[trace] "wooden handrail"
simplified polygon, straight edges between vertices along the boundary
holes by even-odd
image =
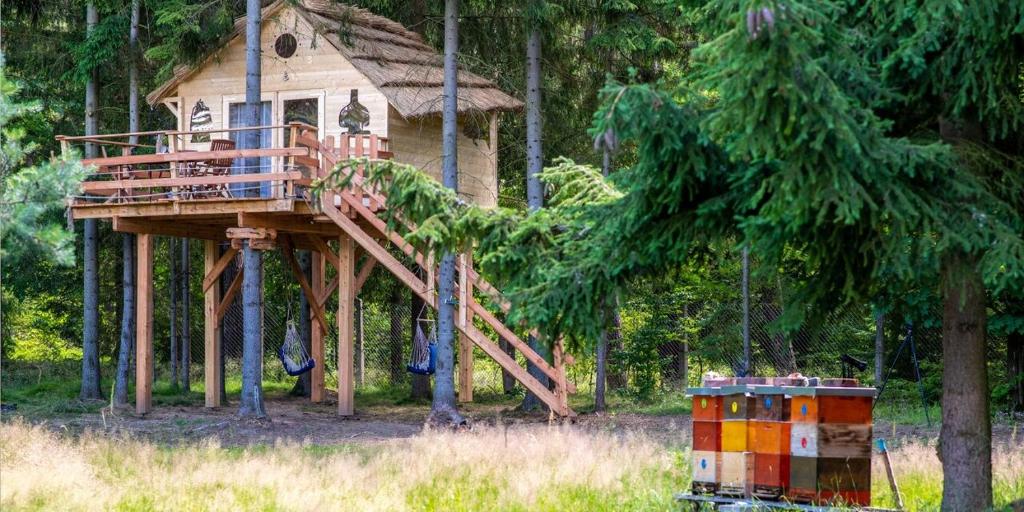
[[[82,191],[89,192],[129,189],[165,187],[172,187],[195,186],[274,181],[282,181],[302,178],[302,173],[298,171],[275,173],[258,173],[216,176],[201,176],[189,177],[99,181],[87,181],[82,183]]]
[[[244,158],[265,157],[309,156],[309,149],[304,147],[290,148],[242,149],[230,150],[183,152],[100,158],[82,159],[82,165],[111,166],[177,162],[214,160]]]
[[[164,132],[168,135],[184,135],[207,134],[224,133],[245,131],[252,130],[277,129],[290,128],[294,124],[302,124],[300,123],[288,123],[290,124],[272,125],[264,125],[252,127],[215,128],[207,130],[202,130],[180,131],[175,130]],[[309,127],[315,130],[315,127]]]
[[[142,136],[166,134],[169,132],[165,130],[157,130],[153,131],[133,132],[110,134],[87,135],[77,136],[56,135],[55,139],[59,141],[77,141],[87,139],[120,138],[132,136]]]

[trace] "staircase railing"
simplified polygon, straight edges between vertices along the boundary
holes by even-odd
[[[458,276],[457,286],[458,310],[455,323],[458,330],[550,408],[553,413],[563,417],[576,416],[568,405],[568,395],[576,389],[567,379],[565,369],[567,358],[560,340],[553,345],[553,365],[534,350],[484,306],[475,300],[473,291],[477,289],[505,311],[510,305],[497,288],[482,278],[473,268],[470,255],[461,255],[457,266]],[[382,193],[365,186],[362,166],[345,167],[352,177],[352,187],[325,193],[320,202],[321,212],[332,220],[371,256],[386,268],[433,309],[438,307],[434,284],[437,271],[433,259],[423,254],[387,225],[376,213],[386,202]],[[326,137],[323,143],[299,135],[300,145],[315,149],[320,156],[319,177],[324,177],[340,163],[352,157],[391,158],[382,143],[387,141],[374,135],[343,135],[339,145],[335,147],[333,137]],[[511,356],[472,323],[474,315],[501,336],[554,383],[550,390],[539,380],[531,375]],[[393,256],[383,244],[364,230],[354,219],[359,219],[386,236],[387,240],[427,271],[425,282]]]

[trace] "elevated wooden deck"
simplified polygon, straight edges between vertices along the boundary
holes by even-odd
[[[115,231],[138,234],[137,411],[144,414],[151,409],[152,360],[152,254],[154,234],[205,240],[205,362],[206,394],[206,406],[219,407],[220,320],[241,287],[241,271],[223,294],[215,283],[245,244],[257,250],[281,249],[311,306],[313,359],[324,361],[324,335],[328,329],[323,310],[329,296],[338,291],[338,414],[349,415],[354,411],[353,350],[353,299],[376,265],[384,267],[432,308],[438,308],[436,259],[417,251],[377,215],[387,200],[380,192],[363,186],[361,166],[348,164],[352,158],[391,159],[387,139],[373,135],[345,135],[337,145],[331,136],[319,141],[314,127],[294,124],[251,129],[280,129],[289,131],[291,144],[283,148],[182,151],[179,142],[182,137],[211,132],[152,132],[93,137],[59,137],[66,152],[75,144],[98,144],[106,156],[84,160],[96,170],[83,185],[83,194],[70,200],[73,218],[111,219]],[[576,415],[568,406],[568,394],[576,391],[564,373],[567,359],[558,341],[550,364],[475,298],[484,297],[501,309],[510,307],[502,295],[473,269],[471,255],[463,254],[458,261],[456,326],[459,331],[459,401],[472,401],[472,350],[477,346],[561,417]],[[552,381],[553,390],[532,376],[482,330],[488,327],[516,348]],[[328,191],[318,198],[311,197],[310,184],[339,166],[352,177],[352,188]],[[313,251],[312,281],[302,275],[293,253],[296,248]],[[317,364],[313,371],[311,400],[324,400],[324,364]],[[424,270],[422,279],[394,256],[397,250]],[[133,135],[153,137],[154,145],[119,140]],[[122,155],[106,157],[107,148],[119,149]],[[336,271],[328,284],[328,264]],[[225,250],[217,247],[224,241],[232,242]]]

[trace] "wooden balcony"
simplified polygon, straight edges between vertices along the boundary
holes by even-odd
[[[82,194],[70,199],[74,218],[101,218],[138,213],[144,216],[161,208],[135,208],[145,205],[174,205],[175,213],[186,214],[191,210],[202,211],[202,207],[180,209],[182,203],[235,203],[243,210],[254,201],[309,199],[304,190],[314,179],[325,176],[330,169],[324,167],[321,152],[330,152],[335,161],[356,157],[391,159],[387,138],[371,135],[345,135],[337,145],[331,136],[320,142],[315,127],[295,123],[291,124],[199,132],[161,131],[91,136],[58,136],[65,154],[88,144],[96,146],[101,157],[84,159],[82,164],[94,168],[82,185]],[[255,149],[235,149],[232,139],[216,137],[240,135],[247,130],[281,130],[289,134],[287,146]],[[211,138],[211,142],[199,143],[199,149],[185,149],[184,141],[195,135]],[[129,141],[133,136],[139,141],[152,140],[150,144]]]

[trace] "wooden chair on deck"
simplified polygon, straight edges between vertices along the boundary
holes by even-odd
[[[197,175],[205,176],[221,176],[230,175],[234,160],[230,158],[216,159],[206,160],[198,163]],[[236,142],[228,139],[212,139],[210,145],[210,151],[221,151],[234,150],[236,147]],[[230,188],[225,184],[219,185],[210,185],[204,187],[208,198],[217,195],[221,195],[224,197],[231,197]]]

